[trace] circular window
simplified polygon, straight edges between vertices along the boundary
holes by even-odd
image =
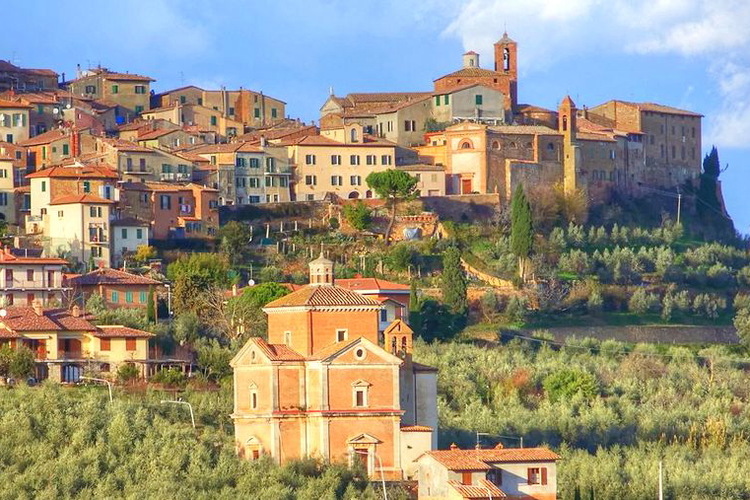
[[[366,351],[361,347],[356,349],[354,354],[356,359],[364,359],[366,355]]]

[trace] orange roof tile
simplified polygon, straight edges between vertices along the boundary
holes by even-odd
[[[379,308],[380,304],[376,301],[370,298],[342,287],[335,285],[309,285],[269,303],[264,307],[269,309],[287,307],[312,306],[370,306]]]
[[[449,470],[487,470],[493,468],[488,464],[497,463],[538,462],[559,460],[561,456],[546,448],[493,448],[491,449],[470,449],[464,450],[460,449],[438,450],[426,452]]]
[[[37,171],[27,175],[26,178],[84,178],[107,179],[119,179],[119,174],[109,166],[104,164],[97,164],[95,165],[88,165],[80,166],[76,165],[68,166],[55,166]]]
[[[448,485],[456,491],[463,499],[482,500],[487,499],[504,498],[508,496],[493,483],[485,479],[480,479],[478,485],[464,485],[456,480],[449,480]]]
[[[336,279],[335,284],[338,286],[346,288],[350,290],[357,291],[367,290],[368,291],[396,291],[400,292],[405,291],[410,291],[410,286],[381,279],[375,278],[352,278],[348,279]]]
[[[147,277],[111,268],[102,268],[76,277],[69,280],[69,285],[74,286],[107,285],[136,285],[140,286],[147,285],[162,285],[161,282]]]
[[[113,200],[106,199],[95,195],[87,194],[83,194],[79,195],[68,195],[57,197],[48,204],[53,205],[72,204],[76,203],[87,204],[115,204]]]
[[[501,73],[491,70],[475,67],[469,67],[467,68],[463,68],[459,70],[452,73],[447,74],[436,79],[434,81],[440,80],[444,78],[453,77],[489,77],[496,78],[499,76],[505,76]]]
[[[261,338],[254,338],[253,340],[264,353],[272,361],[302,361],[306,359],[303,356],[292,349],[288,346],[283,344],[270,344]]]
[[[38,315],[32,307],[9,307],[5,309],[6,311],[6,317],[0,317],[0,322],[8,329],[16,331],[93,331],[97,328],[87,320],[83,315],[75,318],[69,310],[61,309],[48,309],[42,311],[42,315]]]
[[[0,108],[17,109],[28,109],[32,107],[32,106],[18,102],[6,100],[0,100]]]
[[[95,337],[102,338],[146,338],[153,337],[154,334],[144,331],[120,325],[98,325],[94,334]]]
[[[403,432],[432,432],[433,428],[428,426],[416,425],[413,425],[409,426],[403,426],[399,429]]]
[[[5,265],[31,265],[35,264],[58,265],[67,265],[68,263],[65,259],[57,258],[32,257],[18,256],[11,253],[9,248],[0,250],[0,264]]]
[[[23,141],[19,141],[18,145],[25,146],[33,146],[47,144],[63,138],[70,135],[70,130],[57,128],[58,129],[53,129],[33,137]]]

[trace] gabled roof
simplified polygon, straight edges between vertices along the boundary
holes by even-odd
[[[0,317],[0,324],[5,326],[6,329],[17,331],[95,331],[96,327],[91,323],[82,315],[75,317],[70,311],[63,309],[48,309],[42,311],[42,315],[38,315],[35,311],[33,307],[5,307],[6,317]]]
[[[155,80],[147,76],[135,74],[125,73],[113,72],[105,68],[99,68],[95,69],[89,70],[89,74],[83,76],[76,80],[82,80],[94,76],[101,76],[108,80],[135,81],[139,81],[150,82]]]
[[[69,284],[73,286],[108,285],[162,285],[161,281],[115,269],[107,268],[101,268],[74,278],[69,280]]]
[[[30,179],[37,178],[70,178],[115,179],[119,179],[119,173],[107,165],[101,164],[94,165],[72,166],[55,166],[37,171],[27,175],[26,178]]]
[[[647,102],[632,102],[614,99],[594,107],[593,109],[599,108],[610,103],[620,104],[637,108],[638,110],[643,111],[659,113],[680,115],[698,117],[703,117],[703,115],[698,113],[678,108],[660,104]]]
[[[255,343],[271,361],[302,361],[305,359],[302,355],[295,351],[290,347],[284,344],[270,344],[261,338],[253,338]]]
[[[355,291],[366,291],[389,292],[403,293],[405,290],[408,294],[410,290],[410,286],[381,279],[375,278],[351,278],[349,279],[336,279],[335,285]]]
[[[137,141],[142,141],[156,139],[163,136],[171,134],[177,132],[185,132],[180,129],[155,129],[157,130],[152,130],[144,133],[136,138]]]
[[[65,259],[57,258],[51,258],[28,256],[22,256],[14,255],[8,247],[4,249],[0,249],[0,265],[67,265],[68,263]]]
[[[78,195],[68,195],[57,197],[48,204],[53,205],[74,204],[78,203],[83,204],[114,204],[115,201],[90,194],[82,194]]]
[[[67,129],[56,128],[43,133],[23,141],[19,141],[18,145],[25,146],[36,146],[50,143],[70,135],[69,130]]]
[[[308,359],[313,360],[319,360],[325,362],[330,362],[343,353],[352,349],[357,345],[363,345],[372,352],[376,352],[378,356],[383,358],[391,364],[399,365],[403,363],[402,359],[389,353],[379,346],[364,337],[358,337],[346,342],[340,342],[329,345],[313,353]]]
[[[502,76],[506,76],[502,73],[491,70],[475,67],[466,67],[452,73],[447,74],[436,79],[434,81],[440,80],[444,78],[455,77],[487,77],[496,78]]]
[[[114,139],[102,138],[101,141],[111,146],[119,151],[137,152],[152,153],[156,152],[154,149],[148,148],[140,145],[134,142],[129,141],[120,139]]]
[[[269,303],[264,308],[263,310],[287,307],[344,306],[371,306],[376,308],[380,308],[380,304],[376,301],[346,288],[335,285],[309,285],[302,288]]]
[[[235,142],[233,143],[229,143],[209,144],[203,145],[191,150],[190,153],[197,155],[203,154],[222,153],[251,152],[260,153],[264,151],[256,144],[252,144],[245,142]]]
[[[146,338],[153,337],[154,334],[144,331],[120,325],[98,325],[94,334],[95,337],[102,338]]]
[[[19,102],[4,100],[0,99],[0,108],[17,109],[28,109],[32,107],[32,106]]]
[[[491,463],[514,463],[559,461],[561,456],[546,448],[537,448],[508,448],[476,449],[465,449],[434,450],[425,453],[433,458],[449,470],[460,471],[488,470],[492,468]]]

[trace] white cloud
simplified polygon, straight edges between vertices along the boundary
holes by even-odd
[[[519,69],[525,73],[540,71],[554,61],[604,52],[672,55],[705,60],[708,73],[714,82],[720,99],[719,108],[709,114],[707,133],[710,142],[721,146],[750,147],[750,58],[750,0],[463,0],[458,14],[445,30],[445,34],[460,38],[465,48],[491,55],[491,45],[498,38],[504,24],[508,26],[511,36],[522,42],[523,50],[519,51]],[[683,102],[690,93],[691,89],[683,97]]]

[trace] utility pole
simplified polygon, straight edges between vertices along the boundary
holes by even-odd
[[[681,201],[682,195],[678,190],[678,197],[677,216],[677,222],[678,226],[680,224],[681,214]]]
[[[659,461],[659,489],[658,494],[659,500],[663,500],[663,466],[662,461]]]

